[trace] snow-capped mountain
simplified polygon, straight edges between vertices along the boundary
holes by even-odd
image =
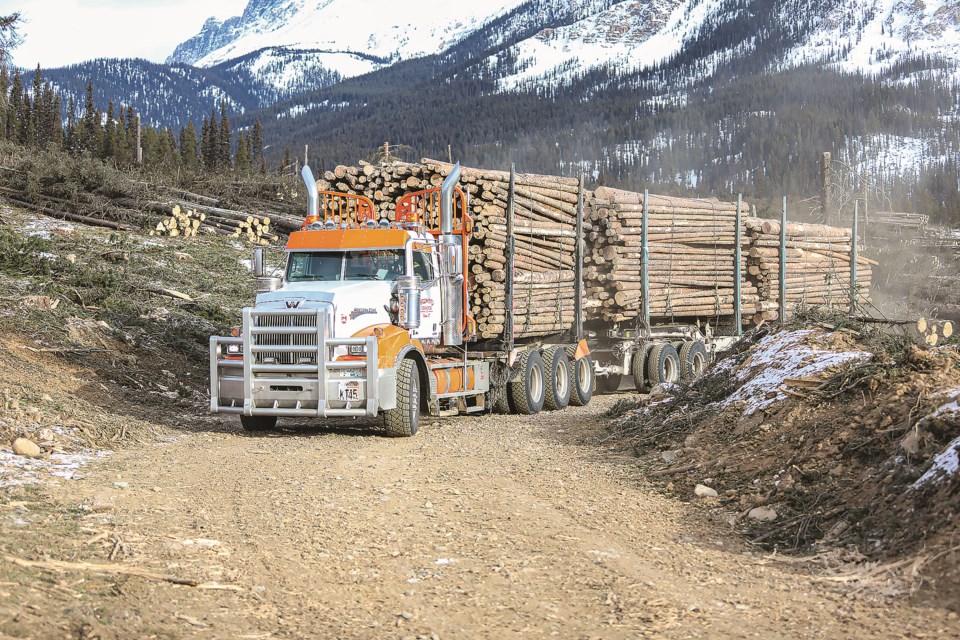
[[[249,54],[272,56],[275,49],[309,51],[317,63],[346,77],[358,75],[398,61],[438,53],[451,47],[483,25],[521,4],[525,0],[473,0],[469,3],[439,2],[432,0],[409,0],[403,3],[390,0],[251,0],[242,15],[220,22],[211,17],[198,35],[177,47],[167,62],[209,67]]]
[[[500,91],[512,91],[555,84],[606,66],[626,71],[655,67],[685,51],[702,34],[730,24],[758,25],[756,37],[743,39],[734,47],[698,51],[701,77],[731,58],[751,55],[751,47],[765,35],[758,26],[775,24],[786,48],[772,66],[781,69],[809,63],[832,64],[842,71],[879,72],[904,59],[922,54],[960,62],[960,4],[955,0],[791,0],[781,2],[736,0],[476,0],[469,3],[437,3],[433,0],[251,0],[242,15],[220,22],[211,17],[198,35],[178,46],[167,62],[209,67],[233,67],[236,61],[262,84],[284,98],[295,88],[314,88],[310,75],[318,71],[344,78],[354,77],[407,60],[454,51],[475,39],[487,49],[486,72],[475,66],[474,72],[496,75]]]

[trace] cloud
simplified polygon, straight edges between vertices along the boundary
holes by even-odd
[[[13,63],[19,66],[52,68],[101,57],[139,57],[162,62],[179,43],[196,34],[210,15],[222,18],[241,14],[248,0],[206,0],[200,3],[193,0],[32,0],[28,3],[15,0],[0,0],[0,16],[20,10],[25,21],[20,28],[25,42],[13,52]]]

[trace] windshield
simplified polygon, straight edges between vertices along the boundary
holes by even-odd
[[[354,281],[358,280],[391,281],[405,274],[404,251],[399,249],[392,250],[303,252],[291,253],[288,264],[287,277],[288,282],[317,281]],[[428,260],[421,252],[414,252],[414,272],[425,281],[431,280],[431,271]]]

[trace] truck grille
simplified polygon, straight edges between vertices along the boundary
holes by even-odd
[[[317,334],[313,333],[308,335],[285,334],[262,334],[253,336],[254,340],[253,344],[260,346],[303,346],[305,351],[292,353],[270,352],[263,352],[255,354],[255,364],[316,364]],[[316,328],[317,315],[289,316],[277,316],[265,315],[254,317],[254,326],[264,328]]]

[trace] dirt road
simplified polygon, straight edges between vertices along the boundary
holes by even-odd
[[[249,436],[239,433],[234,421],[215,417],[184,418],[181,434],[171,441],[112,456],[77,482],[57,485],[65,504],[84,505],[85,549],[100,548],[116,562],[238,587],[236,591],[204,590],[136,578],[110,578],[112,588],[85,594],[75,574],[57,583],[74,594],[61,611],[25,612],[0,624],[0,631],[19,638],[63,637],[338,638],[569,638],[704,637],[717,638],[956,637],[960,630],[955,614],[911,606],[905,601],[852,597],[802,563],[782,562],[759,553],[751,555],[720,525],[707,524],[701,508],[658,495],[645,486],[635,467],[606,457],[602,448],[578,444],[611,402],[608,397],[588,408],[526,419],[497,416],[428,422],[416,439],[392,440],[358,429],[291,431],[276,435]]]

